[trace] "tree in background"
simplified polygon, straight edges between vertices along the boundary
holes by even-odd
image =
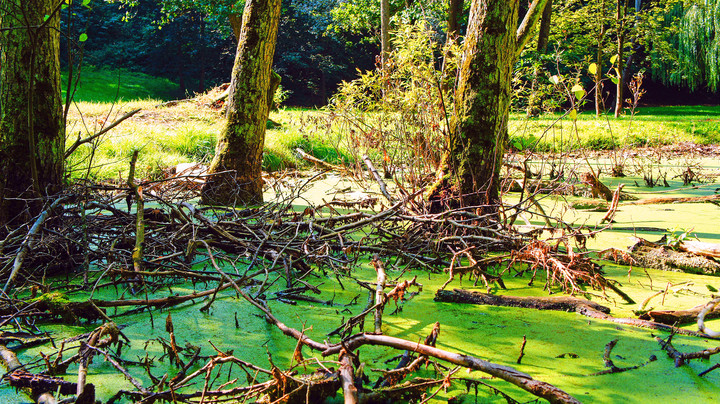
[[[261,168],[266,125],[269,112],[267,96],[280,16],[281,0],[247,0],[243,14],[241,34],[237,49],[227,107],[227,122],[218,142],[215,155],[209,171],[211,175],[203,187],[201,193],[203,203],[232,205],[261,203],[263,199]]]
[[[429,197],[432,202],[464,206],[498,205],[499,201],[499,175],[507,133],[511,93],[510,84],[513,68],[521,50],[527,42],[548,0],[534,0],[518,29],[519,1],[473,0],[471,8],[455,102],[455,112],[450,125],[449,142],[449,152],[444,156],[436,183],[429,192]]]
[[[14,0],[0,2],[2,50],[0,74],[0,225],[17,222],[23,222],[39,211],[42,198],[58,192],[62,188],[63,156],[65,140],[60,85],[59,41],[60,3],[49,0]]]

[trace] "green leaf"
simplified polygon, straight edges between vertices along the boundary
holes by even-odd
[[[91,1],[92,0],[83,0],[82,3],[83,6],[89,7],[89,5]]]
[[[79,42],[83,42],[87,41],[88,37],[89,36],[85,33],[82,33],[79,37]]]
[[[578,114],[576,109],[572,109],[568,114],[568,117],[573,120],[573,121],[577,119]]]
[[[598,67],[596,63],[591,63],[588,68],[588,72],[593,76],[597,74]]]
[[[45,15],[43,19],[43,21],[47,21],[50,17],[49,15]]]
[[[707,289],[711,292],[718,292],[718,289],[712,286],[713,285],[706,284]]]
[[[616,85],[617,85],[619,81],[618,77],[612,76],[610,77],[612,82]]]
[[[571,90],[575,95],[577,99],[581,99],[585,94],[586,93],[584,89],[581,84],[577,84],[573,86]]]
[[[616,54],[612,56],[610,60],[611,63],[614,64],[616,63],[618,59],[618,55]]]
[[[549,79],[553,84],[558,85],[560,82],[560,77],[558,75],[554,75],[549,78]]]

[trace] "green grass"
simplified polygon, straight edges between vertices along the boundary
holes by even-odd
[[[682,142],[691,142],[701,144],[709,144],[720,143],[720,106],[679,106],[677,107],[641,107],[637,109],[634,116],[625,115],[617,119],[611,116],[603,116],[596,118],[594,112],[586,111],[578,114],[577,121],[573,122],[570,118],[561,114],[546,114],[536,118],[527,118],[522,114],[512,114],[509,127],[510,144],[513,148],[523,150],[535,147],[540,151],[556,151],[581,148],[587,148],[595,150],[607,150],[616,147],[637,147],[654,146]]]
[[[77,71],[73,80],[77,84],[74,96],[74,101],[97,102],[113,102],[119,100],[129,101],[134,100],[152,99],[167,100],[179,98],[179,86],[170,80],[151,76],[141,73],[118,69],[97,68],[93,66],[82,66],[80,78],[77,82]],[[68,71],[63,71],[62,76],[63,98],[67,88]]]
[[[221,112],[190,102],[169,106],[158,106],[178,88],[167,80],[131,72],[85,67],[76,97],[77,104],[71,109],[68,122],[68,146],[79,136],[85,137],[100,130],[131,109],[142,108],[141,112],[100,138],[95,146],[85,145],[70,157],[67,165],[71,177],[85,177],[91,164],[90,177],[97,180],[117,179],[126,176],[130,157],[135,149],[140,150],[138,177],[155,178],[162,175],[162,170],[182,162],[209,162],[213,156],[217,135],[223,130],[224,120]],[[511,114],[509,129],[511,147],[518,150],[563,151],[584,148],[606,150],[618,147],[653,146],[687,141],[701,144],[720,143],[720,106],[684,106],[680,107],[640,107],[634,116],[596,118],[592,112],[580,112],[576,122],[559,114],[548,114],[529,119],[522,114]],[[347,128],[336,122],[325,111],[287,108],[271,113],[271,119],[281,125],[267,130],[263,166],[266,171],[275,171],[307,165],[296,156],[295,149],[300,148],[312,155],[333,164],[352,163],[355,156],[364,153],[383,156],[379,150],[348,150]],[[118,83],[120,102],[113,103],[118,93]]]

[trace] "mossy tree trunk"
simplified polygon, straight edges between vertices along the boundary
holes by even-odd
[[[56,193],[62,188],[63,156],[65,142],[60,85],[59,40],[59,14],[56,8],[57,2],[48,0],[13,0],[2,2],[0,13],[1,36],[0,79],[0,225],[24,222],[40,211],[43,197]]]
[[[471,7],[456,95],[455,112],[450,124],[449,151],[445,156],[436,183],[429,192],[429,199],[437,206],[493,206],[499,204],[499,176],[507,133],[511,92],[510,82],[513,67],[521,49],[525,45],[548,0],[534,0],[529,9],[520,28],[516,29],[518,25],[519,1],[473,0]]]
[[[209,171],[213,176],[209,177],[202,189],[202,201],[207,204],[238,205],[262,203],[262,179],[261,175],[262,157],[267,120],[269,112],[268,101],[268,92],[271,80],[271,67],[274,54],[281,8],[281,0],[247,0],[242,17],[242,27],[235,60],[227,107],[227,122],[218,142],[215,155]]]

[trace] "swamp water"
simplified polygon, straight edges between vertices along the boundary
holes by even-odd
[[[513,367],[538,379],[556,385],[581,401],[591,403],[643,403],[681,400],[686,403],[713,403],[720,394],[720,370],[699,378],[697,374],[713,365],[716,361],[695,360],[677,369],[652,336],[666,334],[589,318],[573,313],[433,302],[435,291],[447,280],[447,274],[430,274],[424,271],[410,270],[402,274],[400,281],[416,275],[424,290],[401,305],[402,310],[392,314],[396,304],[390,302],[385,311],[383,327],[384,334],[414,341],[422,341],[436,322],[441,322],[437,348],[474,356],[488,361]],[[216,355],[211,343],[221,351],[233,350],[235,357],[269,369],[268,351],[274,364],[283,369],[290,367],[296,342],[262,319],[258,310],[229,290],[220,293],[207,314],[199,310],[206,301],[198,300],[167,309],[144,313],[118,317],[116,321],[133,344],[123,349],[123,358],[139,361],[146,357],[155,358],[151,370],[157,378],[168,372],[171,378],[178,370],[169,368],[161,345],[151,340],[168,337],[164,327],[166,316],[171,313],[178,345],[192,344],[201,347],[201,355]],[[648,308],[661,309],[689,308],[709,301],[712,289],[720,289],[720,278],[705,276],[625,267],[604,263],[607,276],[620,282],[622,287],[638,304],[628,305],[608,290],[609,301],[594,297],[590,299],[611,307],[614,317],[633,317],[639,303],[670,285],[685,284],[649,301]],[[613,226],[622,230],[609,230],[590,242],[589,248],[625,247],[632,243],[626,237],[634,234],[655,241],[661,232],[632,229],[692,228],[704,242],[718,240],[717,220],[720,216],[720,208],[711,204],[621,206]],[[321,341],[345,319],[364,310],[369,294],[350,279],[342,278],[342,288],[333,273],[319,273],[306,279],[320,288],[323,294],[314,297],[333,301],[332,306],[303,302],[293,305],[270,300],[269,304],[276,317],[291,327],[305,330],[311,338]],[[118,389],[134,389],[111,365],[98,356],[89,367],[88,382],[96,385],[99,399],[104,402]],[[383,362],[403,352],[390,348],[366,346],[360,349],[360,359],[366,363],[365,371],[374,381],[379,374],[370,370],[393,368],[397,362]],[[462,402],[506,402],[503,398],[480,385],[476,396],[472,386],[467,392],[464,381],[457,381],[449,390],[438,395],[435,402],[446,402],[448,398],[461,396]],[[529,274],[519,277],[505,276],[506,290],[499,290],[495,284],[492,293],[523,296],[544,296],[542,275],[529,287]],[[483,379],[485,374],[463,370],[453,377],[479,380],[495,387],[521,402],[532,400],[533,396],[501,380]],[[673,340],[676,349],[687,352],[716,347],[718,342],[676,335]],[[603,354],[607,343],[619,339],[610,357],[618,367],[645,365],[637,369],[615,374],[593,375],[604,370]],[[42,325],[57,341],[92,330],[97,323],[86,328],[57,325]],[[214,284],[179,284],[149,297],[162,297],[213,288]],[[29,365],[41,363],[39,352],[47,354],[55,350],[50,345],[19,351],[20,362]],[[593,226],[604,214],[570,210],[564,220]],[[0,391],[0,402],[9,403],[28,401],[5,384]],[[486,292],[481,282],[476,288],[469,279],[456,279],[447,288],[461,288]],[[374,282],[376,273],[365,263],[364,269],[352,274],[358,279]],[[128,366],[132,375],[150,386],[149,378],[139,366]],[[431,367],[419,372],[418,376],[443,377]],[[524,335],[527,339],[522,364],[516,363]],[[388,267],[388,279],[393,280],[401,275],[401,270]],[[73,366],[64,377],[72,382],[77,376],[77,368]],[[230,378],[227,366],[215,387]],[[720,319],[707,322],[711,329],[720,329]],[[244,374],[235,367],[230,374],[244,380]],[[114,298],[114,290],[112,296],[97,292],[95,299]],[[305,346],[302,354],[307,358],[314,354]],[[712,193],[715,187],[706,187],[697,192]],[[337,368],[337,363],[322,362],[325,366]],[[80,300],[87,296],[74,294],[70,298]],[[365,329],[370,331],[372,320],[367,319]],[[634,180],[626,179],[629,189]],[[356,296],[357,304],[349,305]]]

